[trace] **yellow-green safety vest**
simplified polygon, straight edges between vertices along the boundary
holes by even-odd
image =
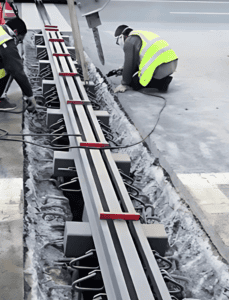
[[[8,35],[4,29],[3,30],[2,26],[0,26],[0,46],[6,42],[7,41],[11,39],[14,39],[9,35]],[[0,71],[0,79],[4,78],[7,74],[4,68],[1,68]]]
[[[140,57],[139,72],[138,70],[139,81],[142,86],[147,86],[149,82],[150,82],[157,67],[164,63],[167,63],[176,60],[178,58],[174,51],[170,47],[168,43],[160,38],[157,34],[147,31],[135,30],[130,33],[130,35],[137,35],[141,38],[142,42],[142,46],[139,53]]]

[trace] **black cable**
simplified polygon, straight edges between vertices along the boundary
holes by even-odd
[[[70,149],[77,148],[82,149],[101,150],[111,150],[128,148],[139,144],[145,141],[154,131],[160,119],[161,114],[164,109],[166,105],[166,100],[164,97],[156,95],[152,95],[159,98],[161,98],[164,100],[164,104],[160,111],[158,115],[158,118],[153,128],[147,136],[138,142],[135,143],[130,145],[111,147],[105,147],[101,148],[84,146],[67,146],[53,147],[40,145],[35,143],[23,140],[11,139],[3,139],[3,137],[10,136],[33,136],[33,134],[8,134],[8,132],[6,130],[0,129],[0,131],[2,131],[5,133],[2,135],[0,135],[0,140],[10,141],[19,142],[23,142],[37,146],[42,148],[46,148],[51,150]],[[42,136],[42,134],[34,134],[37,136]],[[64,136],[68,136],[70,135],[66,135]],[[73,136],[77,136],[79,135],[75,135]],[[49,135],[52,136],[52,134]]]

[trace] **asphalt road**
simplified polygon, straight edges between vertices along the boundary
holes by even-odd
[[[124,21],[129,22],[148,22],[155,23],[153,22],[166,23],[173,23],[175,29],[180,23],[185,24],[193,23],[210,24],[214,24],[217,26],[221,24],[225,24],[224,30],[228,28],[229,16],[229,1],[184,1],[180,0],[174,1],[158,1],[150,0],[146,1],[136,0],[111,0],[105,8],[105,9],[100,12],[100,15],[102,22],[120,22]],[[66,5],[57,5],[60,9],[63,15],[68,16],[67,7]],[[80,22],[82,20],[78,9],[76,9]]]
[[[106,63],[103,67],[98,58],[92,32],[88,27],[86,20],[80,14],[76,7],[84,48],[94,64],[102,70],[104,74],[113,69],[117,68],[123,64],[123,51],[115,44],[114,31],[119,24],[126,24],[135,29],[149,30],[158,34],[170,44],[179,57],[177,72],[173,73],[174,78],[166,95],[167,101],[167,107],[163,114],[155,132],[151,139],[170,163],[175,171],[181,173],[212,172],[225,172],[229,169],[228,150],[228,133],[227,129],[228,119],[225,113],[228,108],[228,99],[229,89],[228,85],[229,51],[229,15],[229,1],[138,1],[111,1],[100,14],[102,24],[99,28]],[[120,100],[141,133],[143,137],[151,130],[153,121],[157,114],[160,103],[157,110],[154,106],[157,100],[135,93],[118,94]],[[70,25],[68,14],[68,7],[64,5],[57,6]],[[110,79],[114,85],[120,84],[120,77]],[[148,122],[142,123],[141,113],[146,113]],[[139,103],[138,97],[142,97]]]
[[[124,1],[120,0],[118,1],[111,1],[105,9],[101,13],[101,19],[105,22],[117,21],[136,22],[148,22],[171,23],[177,24],[182,23],[215,23],[220,24],[224,23],[227,24],[229,20],[229,1],[156,1]]]

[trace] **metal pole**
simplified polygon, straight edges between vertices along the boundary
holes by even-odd
[[[74,0],[67,0],[69,9],[69,13],[70,17],[72,30],[73,34],[75,50],[76,54],[76,58],[77,60],[81,65],[83,73],[84,81],[89,81],[89,78],[87,70],[87,63],[85,59],[83,51],[83,47],[81,38],[79,26],[77,18],[75,11]]]

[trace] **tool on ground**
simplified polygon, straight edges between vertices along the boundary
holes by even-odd
[[[76,0],[76,3],[78,7],[81,12],[82,16],[85,16],[87,20],[89,28],[92,28],[93,33],[97,50],[99,57],[100,60],[103,65],[105,64],[105,61],[103,52],[100,38],[98,29],[97,27],[102,24],[101,23],[100,18],[98,12],[104,8],[108,3],[111,0],[99,0],[101,1],[95,0],[87,0],[79,1],[81,0]]]
[[[121,76],[123,71],[123,68],[119,68],[119,69],[112,70],[107,74],[105,75],[108,77],[115,76],[118,77],[116,76]]]

